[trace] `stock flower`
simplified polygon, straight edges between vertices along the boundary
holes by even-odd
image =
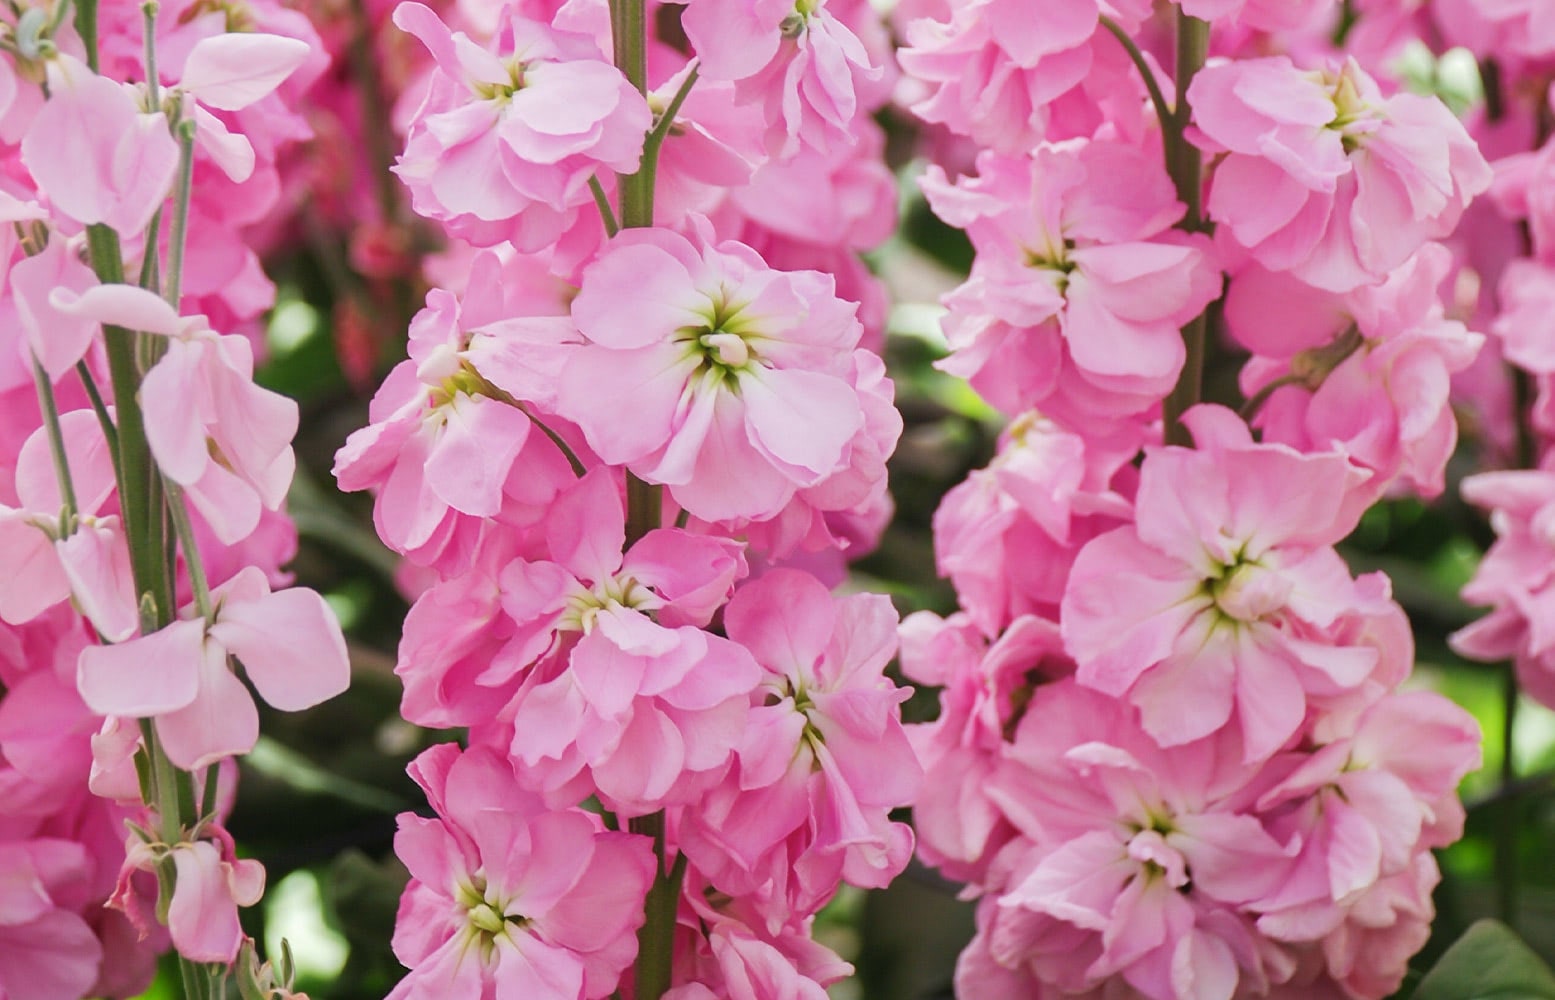
[[[963,610],[991,637],[1021,615],[1042,612],[1055,619],[1075,554],[1087,540],[1131,518],[1131,504],[1125,495],[1133,472],[1128,463],[1139,447],[1135,436],[1118,443],[1081,438],[1032,412],[1015,419],[1001,437],[1000,450],[986,469],[976,470],[946,494],[934,516],[935,564],[955,584]]]
[[[428,294],[426,307],[411,321],[409,357],[394,368],[372,399],[368,426],[355,431],[336,455],[335,474],[343,491],[375,488],[374,524],[388,545],[428,563],[440,559],[463,520],[496,517],[523,522],[538,516],[560,488],[558,475],[573,478],[559,452],[537,432],[520,399],[534,399],[554,375],[553,358],[568,338],[566,315],[553,315],[553,289],[525,287],[519,268],[505,266],[495,253],[480,253],[472,263],[470,289],[462,300],[439,288]]]
[[[861,111],[859,91],[880,78],[882,72],[852,29],[829,9],[826,0],[693,0],[686,8],[684,28],[695,49],[701,73],[714,80],[735,81],[737,102],[760,105],[767,126],[769,151],[783,160],[807,147],[818,149],[850,144]]]
[[[602,169],[627,174],[636,172],[651,118],[647,102],[586,36],[559,31],[513,12],[502,20],[494,47],[482,47],[462,32],[452,32],[430,7],[407,1],[396,8],[393,22],[425,44],[437,65],[425,100],[410,124],[406,148],[395,169],[410,190],[417,213],[442,221],[457,235],[485,246],[511,239],[520,250],[535,251],[552,244],[590,200],[587,181]]]
[[[502,605],[514,628],[505,650],[476,681],[495,688],[528,671],[507,715],[512,729],[509,753],[525,765],[524,782],[543,789],[552,801],[574,801],[596,792],[608,807],[630,817],[689,799],[722,776],[745,718],[747,700],[760,675],[749,654],[737,644],[702,630],[745,568],[737,543],[671,529],[651,530],[622,555],[626,527],[618,486],[608,470],[593,470],[552,507],[544,528],[551,560],[513,560],[500,574]]]
[[[1302,71],[1284,56],[1209,66],[1195,77],[1188,95],[1194,109],[1196,143],[1209,154],[1225,154],[1216,166],[1207,205],[1210,217],[1264,268],[1292,272],[1308,284],[1337,292],[1379,282],[1429,240],[1445,238],[1456,226],[1468,201],[1490,188],[1492,171],[1459,120],[1437,99],[1402,93],[1384,98],[1375,81],[1351,58],[1336,70]]]
[[[0,995],[12,1000],[72,1000],[87,995],[98,978],[103,949],[93,931],[72,904],[84,893],[89,865],[88,853],[80,844],[54,837],[0,842]]]
[[[1093,135],[1103,120],[1121,124],[1137,135],[1143,122],[1143,90],[1122,48],[1099,25],[1102,12],[1130,26],[1149,14],[1150,5],[1133,0],[1080,0],[1033,9],[1017,0],[952,0],[940,18],[919,18],[906,25],[907,46],[898,55],[905,71],[930,88],[929,95],[913,105],[913,111],[926,121],[943,125],[1001,154],[1019,155],[1045,141]]]
[[[1052,984],[1062,994],[1087,994],[1114,979],[1153,1000],[1230,998],[1240,980],[1256,995],[1259,986],[1289,976],[1289,962],[1260,939],[1253,925],[1258,902],[1280,884],[1291,853],[1239,805],[1259,771],[1243,763],[1235,734],[1162,750],[1139,729],[1127,704],[1065,680],[1037,687],[989,791],[1022,835],[1001,850],[996,887],[978,908],[979,937],[956,973],[959,996],[1030,995],[1035,982]],[[1026,993],[995,993],[987,984],[1012,978],[1029,982]]]
[[[809,914],[830,896],[838,876],[854,885],[882,887],[901,870],[911,852],[911,829],[888,819],[889,810],[913,801],[922,775],[900,722],[899,705],[911,692],[885,678],[882,671],[896,649],[896,615],[887,597],[861,594],[834,600],[814,577],[795,570],[777,568],[737,591],[724,613],[729,638],[749,649],[763,669],[738,751],[738,766],[682,820],[682,848],[723,890],[741,895],[773,883],[778,907]]]
[[[491,752],[442,744],[424,752],[409,768],[438,813],[436,819],[401,813],[394,848],[413,876],[402,897],[393,940],[394,954],[412,970],[389,995],[390,1000],[475,1000],[495,996],[592,1000],[610,995],[637,952],[635,932],[644,920],[643,902],[654,872],[654,858],[647,838],[603,830],[598,818],[580,809],[549,811],[537,796],[518,787],[510,764]]]
[[[730,242],[713,245],[657,229],[622,232],[584,272],[572,315],[586,343],[575,349],[561,370],[556,410],[581,428],[593,449],[606,463],[624,465],[649,483],[664,484],[680,507],[705,520],[762,519],[776,515],[799,490],[819,484],[848,467],[855,437],[866,427],[851,357],[861,332],[854,306],[835,298],[832,279],[814,272],[771,271],[750,248]]]
[[[1367,600],[1368,586],[1354,581],[1332,546],[1352,530],[1362,507],[1337,486],[1367,476],[1336,454],[1304,455],[1282,445],[1254,445],[1244,424],[1225,409],[1200,405],[1185,416],[1199,450],[1171,447],[1147,451],[1136,499],[1136,522],[1089,541],[1076,558],[1060,611],[1064,643],[1077,662],[1079,683],[1139,706],[1145,731],[1168,747],[1207,736],[1234,721],[1249,760],[1268,757],[1295,735],[1306,719],[1308,700],[1339,697],[1364,685],[1383,660],[1375,638],[1343,632],[1351,615],[1388,617],[1391,605],[1385,598]]]
[[[1450,253],[1440,244],[1428,244],[1382,283],[1336,297],[1304,286],[1289,275],[1250,268],[1239,275],[1227,300],[1227,321],[1241,342],[1256,353],[1241,373],[1242,384],[1250,399],[1267,388],[1270,394],[1254,420],[1265,441],[1284,443],[1306,452],[1335,449],[1374,475],[1360,487],[1367,498],[1377,498],[1401,484],[1428,498],[1443,490],[1446,466],[1457,441],[1457,421],[1449,400],[1452,376],[1471,366],[1485,338],[1446,316],[1437,292],[1453,265]],[[1302,302],[1300,309],[1315,317],[1316,344],[1265,342],[1270,301]]]
[[[977,254],[969,280],[947,297],[946,333],[954,353],[941,366],[965,378],[994,404],[1014,414],[1034,407],[1073,430],[1144,411],[1172,389],[1185,358],[1180,328],[1219,294],[1220,279],[1201,243],[1169,231],[1185,211],[1160,164],[1140,150],[1112,141],[1043,144],[1030,158],[980,154],[977,176],[950,183],[943,171],[931,167],[922,184],[936,215],[968,232]]]
[[[1555,546],[1555,474],[1545,465],[1540,468],[1483,473],[1466,479],[1462,485],[1464,500],[1489,512],[1497,538],[1461,595],[1467,603],[1491,607],[1490,613],[1452,635],[1451,646],[1462,655],[1489,662],[1513,659],[1521,689],[1543,704],[1555,706],[1555,635],[1551,631],[1550,607],[1555,596],[1554,577],[1550,555]]]

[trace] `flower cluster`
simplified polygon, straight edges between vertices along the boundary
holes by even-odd
[[[237,857],[223,824],[232,802],[235,757],[255,747],[259,718],[250,687],[276,709],[305,709],[346,689],[350,671],[340,627],[318,593],[286,585],[296,534],[282,508],[293,474],[297,404],[254,383],[256,333],[275,290],[258,266],[252,230],[277,204],[279,154],[308,131],[292,100],[314,75],[319,42],[306,20],[279,4],[260,0],[237,31],[220,8],[194,3],[93,5],[95,32],[77,33],[67,3],[25,4],[4,15],[0,131],[7,230],[0,240],[0,293],[8,320],[0,370],[6,462],[0,473],[0,611],[6,651],[0,661],[0,858],[0,993],[48,1000],[137,995],[169,942],[185,963],[233,964],[246,940],[236,915],[263,892],[263,866]]]
[[[909,730],[927,775],[915,812],[920,855],[977,897],[977,935],[957,966],[957,995],[1224,1000],[1257,996],[1376,998],[1393,993],[1429,930],[1436,849],[1462,834],[1456,784],[1479,764],[1479,730],[1468,714],[1434,693],[1400,690],[1414,665],[1410,628],[1382,573],[1353,576],[1335,547],[1381,497],[1440,494],[1458,433],[1449,382],[1469,372],[1484,339],[1460,321],[1449,246],[1494,175],[1470,131],[1437,99],[1399,92],[1363,12],[1353,51],[1335,47],[1338,4],[1172,2],[1175,40],[1148,3],[1097,0],[1039,12],[994,0],[950,0],[906,20],[903,58],[917,115],[940,131],[922,188],[935,214],[968,234],[976,255],[967,280],[943,299],[949,356],[942,363],[1012,418],[993,461],[947,495],[934,520],[937,563],[956,586],[962,609],[947,619],[923,612],[903,622],[903,670],[915,681],[941,687],[939,719]],[[1516,492],[1523,516],[1507,526],[1503,569],[1487,568],[1477,596],[1512,605],[1481,628],[1479,643],[1533,659],[1546,647],[1522,636],[1547,572],[1533,573],[1524,519],[1549,499],[1532,481]],[[1206,354],[1223,357],[1242,348],[1243,412],[1199,402]]]
[[[857,256],[892,230],[896,195],[870,115],[890,94],[883,29],[862,2],[699,2],[658,13],[661,40],[629,6],[514,4],[485,20],[402,2],[392,18],[432,55],[425,89],[407,116],[396,170],[416,212],[466,248],[468,278],[432,290],[409,328],[409,356],[390,373],[335,462],[342,489],[372,491],[378,534],[416,570],[398,662],[404,717],[423,726],[468,728],[469,749],[434,746],[412,766],[438,817],[402,816],[396,849],[411,871],[393,947],[410,972],[394,996],[733,997],[817,994],[851,969],[810,937],[812,919],[842,885],[883,886],[909,862],[914,836],[891,812],[913,802],[921,777],[898,712],[907,692],[884,674],[897,646],[897,615],[885,597],[831,594],[848,560],[871,549],[890,510],[884,466],[903,427],[878,355],[883,296]]]

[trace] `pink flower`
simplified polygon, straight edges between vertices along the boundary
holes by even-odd
[[[865,414],[851,357],[861,331],[852,305],[835,298],[831,279],[815,272],[772,272],[752,250],[734,242],[711,245],[662,230],[631,230],[616,238],[584,272],[572,316],[587,343],[574,351],[561,371],[556,410],[581,428],[594,451],[608,464],[623,464],[646,481],[666,485],[675,502],[695,516],[711,521],[772,518],[797,493],[848,469],[855,438],[865,430]]]
[[[124,911],[135,922],[149,923],[152,901],[137,898],[136,871],[152,871],[169,856],[175,866],[175,883],[166,921],[175,951],[192,962],[232,963],[245,937],[239,922],[238,909],[256,904],[263,894],[266,874],[260,861],[236,858],[234,841],[220,826],[212,828],[212,838],[170,845],[147,843],[131,833],[116,895],[108,904]]]
[[[98,330],[98,325],[90,320],[63,312],[50,303],[50,294],[56,287],[77,295],[98,284],[95,276],[59,233],[52,232],[44,248],[35,255],[17,261],[10,271],[11,292],[18,319],[25,333],[27,347],[51,379],[56,380],[85,356]]]
[[[1016,0],[953,0],[944,19],[916,19],[906,26],[907,46],[898,53],[905,72],[930,87],[930,94],[911,108],[926,121],[940,124],[1002,154],[1022,154],[1044,141],[1092,135],[1103,121],[1110,121],[1136,136],[1143,132],[1145,92],[1122,47],[1099,26],[1099,15],[1104,11],[1130,27],[1149,14],[1149,5],[1130,0],[1110,3],[1082,0],[1045,6],[1037,12]]]
[[[1491,57],[1541,61],[1555,55],[1555,11],[1539,0],[1435,0],[1431,6],[1431,13],[1449,45],[1462,45],[1481,58]]]
[[[495,46],[481,47],[462,32],[452,32],[429,7],[407,1],[395,8],[394,24],[419,38],[438,64],[425,100],[411,122],[406,149],[395,169],[409,187],[417,213],[445,222],[456,235],[485,246],[511,239],[520,250],[534,251],[553,243],[591,200],[587,181],[600,170],[635,173],[652,116],[644,99],[586,36],[559,31],[514,13],[502,20]]]
[[[579,809],[549,811],[538,797],[517,787],[510,764],[486,750],[461,751],[445,743],[423,753],[409,768],[426,793],[439,817],[433,819],[402,813],[394,847],[413,875],[403,895],[393,941],[395,955],[412,970],[390,994],[391,1000],[478,1000],[495,995],[590,1000],[610,995],[637,952],[636,930],[644,920],[643,901],[656,866],[647,838],[603,830],[597,818]]]
[[[1388,879],[1415,874],[1416,857],[1461,837],[1464,814],[1456,789],[1463,776],[1480,766],[1480,730],[1468,713],[1435,692],[1418,691],[1386,696],[1355,717],[1326,719],[1314,730],[1314,749],[1286,755],[1292,770],[1260,797],[1256,806],[1277,838],[1301,846],[1284,884],[1262,901],[1258,930],[1281,941],[1305,942],[1335,934],[1357,906],[1366,921],[1364,897]],[[1386,970],[1372,969],[1373,974],[1402,977],[1403,963]],[[1422,745],[1433,748],[1428,755],[1417,752]]]
[[[92,72],[72,56],[62,53],[48,63],[50,98],[34,117],[21,144],[21,159],[54,210],[82,225],[105,224],[126,238],[140,234],[164,201],[172,185],[179,158],[178,147],[163,112],[142,113],[129,88]]]
[[[1290,963],[1259,937],[1253,925],[1260,899],[1280,885],[1291,853],[1240,806],[1259,771],[1242,763],[1235,733],[1161,750],[1138,727],[1128,705],[1063,679],[1036,689],[989,791],[1023,835],[1002,850],[978,922],[992,966],[1051,984],[1063,995],[1088,993],[1111,980],[1157,1000],[1230,998],[1239,982],[1251,993],[1288,975]],[[969,969],[957,974],[962,992],[974,995]]]
[[[798,571],[778,568],[739,590],[724,612],[729,638],[750,649],[766,674],[751,700],[751,711],[738,752],[739,766],[682,821],[682,847],[723,891],[744,894],[771,883],[778,912],[813,913],[834,891],[837,878],[862,886],[883,886],[903,868],[911,852],[911,830],[888,819],[889,811],[913,801],[922,775],[901,725],[898,705],[910,694],[882,675],[896,647],[896,615],[885,596],[861,595],[834,600],[820,583]]]
[[[607,469],[593,470],[553,506],[544,528],[552,561],[514,559],[499,575],[503,606],[514,627],[502,653],[475,681],[498,690],[520,675],[521,687],[503,716],[511,755],[525,765],[524,783],[544,790],[550,802],[574,801],[595,792],[610,809],[631,817],[688,801],[722,776],[745,719],[749,697],[761,674],[749,654],[737,644],[702,630],[745,568],[737,543],[671,529],[652,530],[622,555],[626,522],[617,484]]]
[[[296,402],[253,383],[254,349],[246,338],[214,332],[203,316],[182,316],[155,294],[131,285],[96,285],[77,296],[60,289],[51,294],[50,302],[64,314],[166,337],[166,351],[145,375],[139,395],[148,442],[162,474],[187,488],[191,502],[222,541],[230,545],[253,532],[263,509],[276,510],[283,504],[296,463],[290,445],[298,424]]]
[[[17,1000],[71,1000],[88,995],[98,978],[103,949],[91,928],[76,909],[84,903],[90,859],[82,844],[55,838],[0,841],[0,995]]]
[[[1543,468],[1478,474],[1465,480],[1461,488],[1466,501],[1491,512],[1491,523],[1498,538],[1461,594],[1467,603],[1492,607],[1492,612],[1451,636],[1451,645],[1461,655],[1489,662],[1514,659],[1520,687],[1539,702],[1555,707],[1555,638],[1550,611],[1555,595],[1555,472]]]
[[[991,641],[963,614],[944,621],[925,611],[906,617],[901,626],[903,673],[918,683],[941,686],[939,714],[934,722],[908,726],[908,734],[926,775],[913,809],[919,857],[956,881],[986,882],[988,866],[998,851],[1016,832],[989,793],[989,783],[1038,686],[1073,673],[1074,665],[1065,652],[1055,623],[1031,615],[1016,618],[1002,635]]]
[[[1272,391],[1253,423],[1264,431],[1264,441],[1284,443],[1303,451],[1339,450],[1356,464],[1375,473],[1361,488],[1366,499],[1378,497],[1399,485],[1428,498],[1443,490],[1445,467],[1457,440],[1457,422],[1449,401],[1452,377],[1472,365],[1484,338],[1445,316],[1437,291],[1453,265],[1450,252],[1439,244],[1428,244],[1381,285],[1362,287],[1333,303],[1337,321],[1330,329],[1332,338],[1293,352],[1294,344],[1265,347],[1258,342],[1270,326],[1264,319],[1270,301],[1304,298],[1310,307],[1315,298],[1319,329],[1331,314],[1324,296],[1284,274],[1250,271],[1232,281],[1237,308],[1226,309],[1239,338],[1258,353],[1242,372],[1243,389],[1250,397],[1267,387]]]
[[[1311,26],[1321,21],[1334,5],[1334,0],[1175,0],[1184,13],[1220,25],[1230,23],[1264,31],[1282,31]]]
[[[951,183],[933,166],[922,182],[936,215],[966,230],[978,252],[969,281],[944,299],[950,310],[945,329],[954,353],[941,367],[968,379],[988,400],[1014,414],[1034,407],[1072,429],[1145,411],[1171,389],[1184,362],[1181,328],[1219,294],[1219,275],[1197,243],[1168,232],[1184,211],[1156,157],[1117,142],[1074,142],[1040,147],[1030,159],[981,154],[978,176]]]
[[[284,711],[299,711],[343,692],[349,684],[350,667],[339,625],[321,596],[301,587],[272,593],[262,571],[250,566],[211,594],[216,616],[209,626],[200,619],[180,619],[161,630],[120,644],[88,647],[79,656],[77,682],[84,701],[98,714],[152,719],[171,761],[188,770],[251,750],[258,736],[258,718],[251,694],[228,666],[228,657],[236,657],[265,702]]]
[[[786,160],[804,148],[824,150],[835,144],[850,144],[861,111],[859,93],[882,74],[853,30],[830,10],[824,0],[694,0],[684,12],[684,28],[695,49],[701,73],[710,79],[735,81],[737,102],[760,105],[767,125],[767,146],[773,154]]]
[[[1332,546],[1352,529],[1362,505],[1346,510],[1343,484],[1364,476],[1337,454],[1303,455],[1281,445],[1254,445],[1244,425],[1230,411],[1202,405],[1185,415],[1200,450],[1171,447],[1147,451],[1136,499],[1136,522],[1088,542],[1075,561],[1062,606],[1063,641],[1077,662],[1080,683],[1139,706],[1145,731],[1168,747],[1209,735],[1236,720],[1249,761],[1269,756],[1294,736],[1306,718],[1308,700],[1340,697],[1365,685],[1383,659],[1373,637],[1343,632],[1351,615],[1364,620],[1396,614],[1390,601],[1354,581]]]
[[[1092,444],[1031,412],[1015,420],[1001,436],[1001,449],[987,468],[975,471],[946,494],[934,517],[935,555],[940,572],[954,583],[962,606],[987,635],[995,635],[1015,618],[1036,612],[1056,619],[1072,560],[1085,541],[1130,519],[1133,470],[1129,464],[1140,446],[1137,437]]]
[[[337,455],[334,472],[342,490],[377,489],[373,521],[387,544],[428,564],[441,558],[453,537],[475,519],[496,518],[508,523],[531,524],[564,484],[574,477],[558,449],[537,432],[521,400],[541,397],[542,408],[560,358],[561,345],[572,338],[566,315],[555,315],[550,300],[556,290],[526,286],[516,279],[526,261],[520,258],[508,268],[496,253],[481,253],[472,264],[470,290],[463,301],[438,288],[428,294],[427,305],[411,323],[410,358],[396,366],[373,397],[369,426],[354,432]]]
[[[1384,98],[1373,79],[1352,59],[1336,71],[1302,72],[1283,56],[1210,66],[1197,75],[1189,92],[1201,149],[1223,156],[1216,167],[1207,212],[1231,240],[1269,270],[1290,271],[1311,285],[1340,292],[1378,282],[1406,261],[1426,241],[1450,236],[1470,199],[1489,188],[1492,171],[1458,120],[1437,100],[1404,93]]]

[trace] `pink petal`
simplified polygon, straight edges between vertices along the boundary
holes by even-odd
[[[345,691],[350,682],[350,667],[346,646],[336,618],[323,598],[312,589],[296,587],[268,595],[258,601],[224,603],[209,634],[242,663],[247,675],[266,702],[283,711],[297,711],[316,705]]]
[[[180,86],[202,103],[223,110],[234,111],[247,107],[271,93],[308,58],[310,51],[308,44],[295,38],[252,32],[231,32],[203,38],[191,48],[185,62]]]
[[[193,703],[199,691],[202,659],[206,655],[202,621],[178,621],[152,634],[117,645],[88,647],[81,651],[77,669],[77,686],[86,705],[98,714],[143,718],[177,710]]]
[[[228,668],[226,652],[215,642],[205,642],[203,659],[199,666],[199,692],[191,703],[171,713],[159,715],[156,720],[157,731],[171,760],[181,768],[191,770],[210,765],[222,758],[250,753],[257,741],[259,725],[257,711],[249,691]]]

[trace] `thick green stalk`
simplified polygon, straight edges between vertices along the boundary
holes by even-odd
[[[665,815],[662,811],[630,820],[630,831],[652,838],[657,862],[656,876],[645,901],[645,921],[638,934],[639,947],[634,970],[635,1000],[660,1000],[671,984],[676,917],[685,865],[682,857],[668,870],[664,864],[667,852]],[[656,163],[660,144],[684,95],[684,88],[654,131],[645,139],[643,155],[636,174],[617,177],[620,200],[619,223],[622,228],[652,227]],[[615,64],[640,93],[647,95],[645,0],[610,0]],[[627,547],[662,524],[662,489],[627,473]]]
[[[1193,112],[1186,95],[1195,75],[1208,58],[1209,22],[1179,12],[1177,24],[1176,69],[1176,97],[1170,122],[1163,122],[1163,135],[1168,169],[1179,199],[1187,208],[1180,227],[1190,232],[1200,231],[1203,227],[1202,204],[1203,172],[1202,154],[1185,136]],[[1181,330],[1187,356],[1177,384],[1163,404],[1163,423],[1167,444],[1190,445],[1191,439],[1180,419],[1184,412],[1200,401],[1207,344],[1208,315],[1206,310]]]
[[[137,334],[121,327],[106,325],[104,335],[117,424],[119,489],[125,534],[129,544],[132,574],[138,601],[144,609],[149,601],[154,626],[158,629],[172,620],[174,609],[173,587],[164,570],[166,541],[160,476],[151,456],[138,400],[140,373],[137,361]],[[92,267],[104,283],[123,283],[123,264],[117,234],[104,225],[88,226],[88,238]]]

